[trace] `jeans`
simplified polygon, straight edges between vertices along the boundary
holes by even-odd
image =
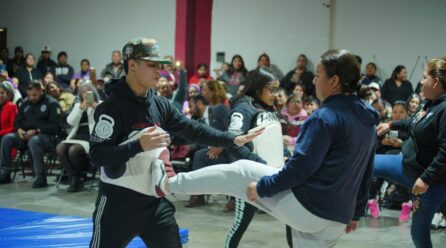
[[[30,152],[32,158],[33,164],[33,168],[37,178],[46,178],[46,170],[44,162],[44,154],[45,150],[49,149],[51,145],[50,138],[48,135],[42,134],[37,134],[32,137],[27,141],[22,140],[17,133],[9,133],[2,138],[1,143],[1,157],[0,168],[3,174],[11,170],[12,159],[11,154],[11,148],[23,149],[28,148]]]
[[[442,184],[438,185],[433,185],[429,187],[426,193],[419,196],[420,206],[413,215],[411,231],[412,240],[417,248],[428,248],[432,247],[430,235],[430,227],[434,214],[444,200],[446,200],[446,184]],[[403,168],[403,158],[401,153],[397,155],[376,155],[374,163],[374,176],[382,177],[395,182],[411,189],[417,179],[404,173]]]

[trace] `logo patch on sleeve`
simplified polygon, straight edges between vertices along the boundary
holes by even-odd
[[[230,125],[228,129],[231,130],[241,130],[241,129],[243,126],[243,115],[241,113],[237,112],[236,112],[232,114],[231,119]]]
[[[102,139],[107,139],[111,137],[113,133],[114,119],[108,115],[102,114],[101,116],[100,114],[99,120],[96,126],[94,131],[95,131],[96,136]]]

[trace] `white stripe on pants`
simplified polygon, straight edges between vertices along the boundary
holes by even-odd
[[[268,176],[277,173],[279,169],[248,160],[240,160],[230,164],[223,164],[211,166],[187,173],[180,173],[176,176],[169,179],[169,186],[172,193],[189,195],[206,194],[221,194],[233,196],[245,201],[248,201],[246,194],[246,188],[250,182],[257,182],[264,176]],[[321,218],[306,210],[295,197],[291,190],[286,190],[275,195],[269,198],[259,198],[254,202],[249,202],[253,205],[261,209],[294,229],[293,234],[293,245],[296,247],[333,247],[339,238],[344,233],[345,224]]]
[[[100,228],[101,223],[101,219],[103,212],[107,199],[107,197],[106,196],[102,196],[99,204],[95,219],[95,229],[93,235],[93,241],[91,245],[92,248],[100,247],[100,235],[101,226]]]

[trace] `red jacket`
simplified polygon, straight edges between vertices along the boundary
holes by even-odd
[[[17,112],[17,108],[16,104],[9,102],[11,101],[6,101],[3,105],[0,115],[1,119],[0,120],[0,137],[6,135],[6,134],[14,132],[14,123],[16,118]]]

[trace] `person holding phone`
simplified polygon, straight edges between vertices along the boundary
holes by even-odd
[[[80,191],[82,187],[81,180],[81,174],[89,165],[88,152],[89,154],[89,140],[94,124],[94,114],[96,107],[100,102],[100,98],[95,87],[90,83],[82,83],[79,88],[79,95],[78,93],[79,102],[76,103],[67,117],[67,122],[72,128],[66,139],[56,146],[56,152],[60,162],[70,178],[70,184],[66,192],[76,192]]]
[[[412,240],[417,248],[427,248],[432,247],[430,232],[430,225],[436,211],[446,198],[446,57],[432,59],[425,67],[421,83],[423,87],[422,92],[427,100],[422,109],[409,119],[380,124],[377,128],[379,135],[383,135],[391,130],[405,130],[411,135],[402,145],[401,153],[396,155],[376,155],[374,165],[374,175],[388,179],[409,188],[414,195],[411,231]]]

